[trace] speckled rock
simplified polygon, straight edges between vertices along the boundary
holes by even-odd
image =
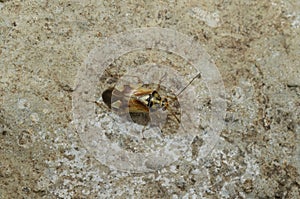
[[[0,1],[0,198],[184,198],[298,198],[300,194],[300,60],[300,4],[296,1],[219,1],[131,1],[9,1]],[[155,123],[145,127],[129,120],[108,108],[100,97],[103,91],[110,87],[127,85],[127,81],[138,85],[138,78],[124,78],[124,75],[137,76],[152,89],[157,89],[157,85],[161,84],[159,93],[163,96],[169,96],[173,114],[164,114],[159,125]],[[194,81],[182,95],[175,95],[200,72],[201,76]],[[108,59],[102,64],[104,53]]]

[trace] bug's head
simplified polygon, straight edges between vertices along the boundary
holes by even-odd
[[[152,95],[151,93],[150,102],[150,106],[152,110],[155,110],[162,109],[163,111],[167,109],[168,105],[168,101],[167,98],[163,98],[159,95],[157,91],[153,91]]]

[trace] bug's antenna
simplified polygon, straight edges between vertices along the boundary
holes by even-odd
[[[201,73],[198,73],[185,87],[175,96],[177,97],[181,94],[182,94],[183,91],[193,82],[196,78],[200,78],[201,77]]]
[[[179,96],[179,95],[183,93],[183,92],[196,78],[200,78],[201,77],[201,73],[198,73],[183,89],[177,94],[175,98]],[[180,125],[185,132],[185,129],[182,124],[180,120],[172,110],[168,107],[167,108],[167,109],[177,121]]]

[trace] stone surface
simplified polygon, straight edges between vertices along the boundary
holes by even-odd
[[[202,198],[298,198],[300,194],[300,60],[300,4],[296,1],[170,1],[74,1],[8,1],[0,1],[0,198]],[[74,94],[84,82],[78,82],[78,74],[83,67],[89,65],[90,52],[118,33],[149,27],[159,27],[173,30],[185,35],[201,46],[218,70],[227,95],[217,96],[226,101],[226,115],[223,121],[224,126],[218,134],[213,150],[203,158],[202,148],[211,137],[206,133],[212,126],[209,122],[212,112],[212,101],[217,99],[208,98],[215,92],[207,84],[209,77],[204,76],[190,84],[198,98],[190,105],[195,108],[198,133],[189,131],[188,124],[183,122],[184,133],[176,134],[176,129],[181,127],[173,117],[160,133],[153,133],[149,127],[142,136],[143,126],[122,121],[118,115],[110,111],[103,103],[96,107],[94,103],[105,89],[116,84],[119,75],[137,67],[154,63],[178,71],[178,77],[167,78],[177,88],[182,88],[175,82],[182,77],[187,82],[193,78],[194,70],[191,61],[178,54],[162,50],[144,48],[126,53],[111,61],[106,72],[95,84],[95,99],[88,99],[93,105],[90,111],[97,115],[84,130],[89,133],[89,127],[101,127],[102,131],[96,134],[95,141],[104,135],[109,142],[116,143],[114,150],[124,149],[131,154],[146,153],[134,162],[139,168],[138,172],[130,169],[132,165],[127,156],[108,157],[103,142],[102,151],[85,144],[82,132],[77,128],[78,120],[74,119]],[[177,153],[172,156],[166,150],[163,157],[148,157],[151,151],[169,144],[178,134],[182,140],[180,147],[187,152],[183,154]],[[128,161],[124,171],[110,163],[119,164]],[[186,122],[185,109],[177,113]],[[186,107],[177,105],[175,100],[171,107]],[[161,89],[170,94],[166,85]],[[187,136],[197,133],[190,141]]]

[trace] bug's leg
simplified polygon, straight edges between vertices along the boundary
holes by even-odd
[[[184,127],[185,126],[183,126],[181,121],[173,111],[168,107],[167,109],[170,114],[171,112],[171,114],[175,119],[181,127],[183,130],[184,131],[186,131]]]
[[[120,74],[111,72],[112,71],[105,70],[103,75],[100,77],[100,81],[103,82],[105,82],[111,85],[115,85],[115,84],[121,76]]]
[[[168,111],[171,113],[178,123],[182,123],[181,122],[177,116],[176,115],[176,114],[171,111]]]
[[[99,101],[95,100],[85,100],[85,102],[92,103],[93,103],[102,110],[107,110],[108,108],[111,109],[108,107],[106,107],[108,106],[103,103]],[[95,114],[96,112],[96,107],[95,109]]]
[[[165,96],[170,99],[176,101],[174,100],[178,100],[179,99],[175,96],[169,95]]]

